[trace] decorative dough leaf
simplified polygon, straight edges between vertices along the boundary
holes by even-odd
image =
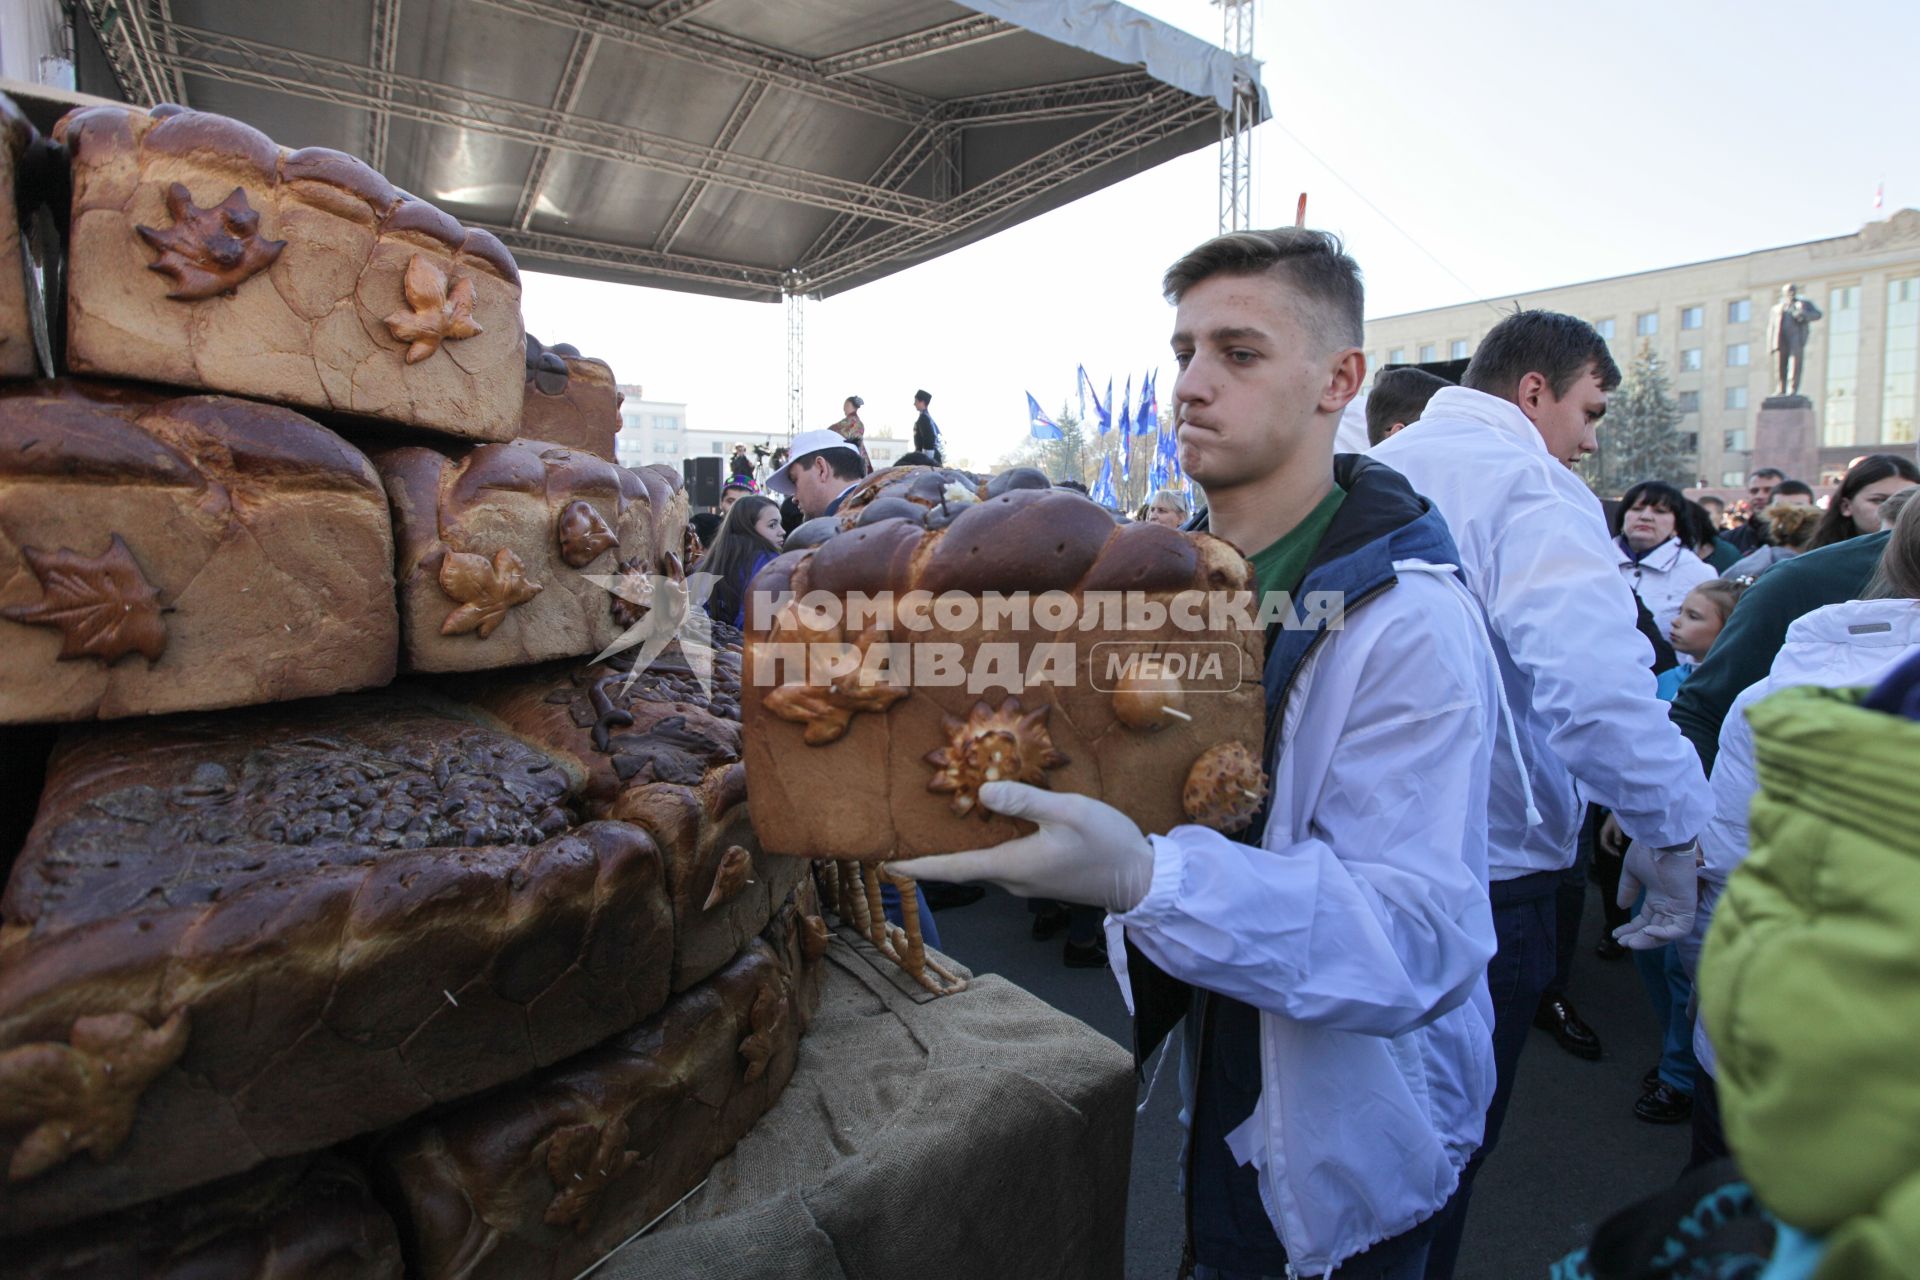
[[[477,631],[481,639],[489,637],[511,609],[530,600],[544,588],[527,580],[523,563],[511,549],[502,547],[490,563],[481,555],[448,550],[443,559],[438,578],[444,593],[461,604],[442,622],[441,635],[454,635]]]
[[[60,660],[97,657],[109,665],[129,653],[139,652],[151,663],[160,659],[168,640],[156,590],[150,585],[119,534],[113,534],[108,551],[97,557],[86,557],[67,548],[49,552],[23,547],[25,558],[42,585],[43,597],[37,604],[0,607],[0,614],[16,622],[60,627],[63,637]]]

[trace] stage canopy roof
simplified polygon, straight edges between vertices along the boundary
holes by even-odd
[[[81,0],[81,90],[110,94],[115,86],[88,82],[89,54],[130,101],[173,101],[246,120],[288,147],[325,145],[362,156],[397,184],[500,236],[525,268],[762,301],[841,292],[973,241],[1216,140],[1237,94],[1267,116],[1257,65],[1108,0],[701,0],[275,0]]]

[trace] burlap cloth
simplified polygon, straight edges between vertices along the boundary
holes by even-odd
[[[1129,1053],[1111,1040],[997,976],[977,977],[963,993],[933,1000],[843,930],[828,951],[822,1001],[785,1094],[690,1199],[593,1270],[594,1280],[658,1280],[662,1277],[818,1277],[851,1280],[1011,1280],[1018,1277],[1109,1278],[1122,1275],[1135,1086]]]

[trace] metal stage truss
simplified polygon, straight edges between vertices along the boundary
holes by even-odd
[[[1221,141],[1265,118],[1257,65],[1114,4],[998,0],[969,7],[942,0],[664,0],[332,0],[318,4],[237,0],[79,0],[79,11],[117,84],[80,87],[141,102],[171,101],[238,116],[288,146],[327,145],[363,156],[398,184],[497,234],[529,269],[768,301],[783,299],[797,280],[813,298],[832,295],[967,243],[1189,150]]]

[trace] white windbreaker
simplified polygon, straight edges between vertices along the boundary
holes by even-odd
[[[1467,388],[1446,386],[1434,395],[1417,423],[1382,442],[1369,455],[1393,467],[1441,511],[1459,548],[1465,580],[1485,611],[1527,764],[1525,779],[1505,755],[1496,756],[1489,816],[1490,876],[1497,881],[1573,865],[1584,797],[1611,808],[1629,837],[1664,848],[1695,838],[1712,814],[1711,796],[1697,755],[1667,718],[1667,705],[1657,698],[1651,647],[1635,626],[1637,611],[1621,574],[1598,500],[1574,473],[1549,454],[1536,429],[1513,403]]]
[[[1261,1093],[1254,1114],[1228,1137],[1234,1157],[1257,1168],[1264,1206],[1297,1272],[1314,1276],[1432,1216],[1454,1192],[1460,1169],[1479,1144],[1495,1077],[1485,968],[1496,946],[1485,886],[1485,818],[1490,754],[1510,751],[1499,721],[1498,677],[1477,608],[1448,567],[1396,561],[1397,584],[1352,610],[1302,663],[1285,703],[1263,848],[1238,844],[1205,827],[1183,826],[1155,837],[1152,887],[1133,911],[1108,919],[1109,955],[1131,1008],[1123,934],[1168,974],[1260,1009]]]
[[[1758,787],[1753,737],[1745,712],[1753,704],[1784,688],[1811,685],[1833,688],[1874,684],[1920,647],[1920,603],[1907,599],[1852,600],[1821,608],[1794,620],[1767,676],[1739,693],[1722,724],[1712,782],[1716,811],[1702,838],[1703,857],[1701,909],[1697,912],[1692,936],[1682,944],[1682,957],[1692,975],[1721,890],[1748,853],[1748,811]],[[1695,1019],[1694,1049],[1699,1063],[1713,1074],[1714,1056],[1702,1019]]]
[[[1686,597],[1694,587],[1719,576],[1712,566],[1701,559],[1676,535],[1635,561],[1621,538],[1614,541],[1619,572],[1631,591],[1640,598],[1650,612],[1661,635],[1667,635]]]

